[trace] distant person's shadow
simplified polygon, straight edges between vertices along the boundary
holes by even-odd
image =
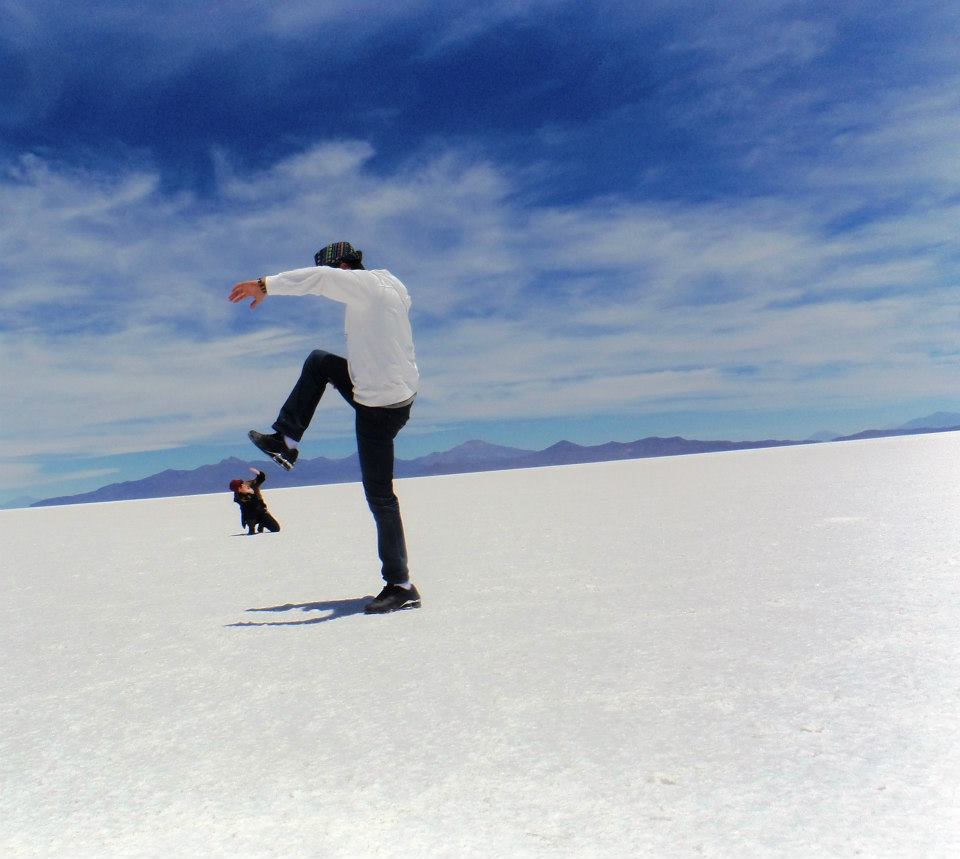
[[[290,621],[244,621],[225,625],[229,627],[254,627],[316,624],[352,615],[361,614],[372,597],[367,596],[359,598],[308,603],[302,604],[287,604],[278,606],[246,609],[250,612],[282,612],[294,610],[325,612],[322,616]]]

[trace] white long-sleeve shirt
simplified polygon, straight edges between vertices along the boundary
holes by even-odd
[[[345,307],[345,330],[347,338],[347,359],[356,402],[368,406],[392,406],[410,399],[419,391],[419,376],[409,318],[411,299],[404,284],[387,270],[347,270],[322,266],[298,269],[268,276],[266,282],[268,295],[318,295],[343,303]]]

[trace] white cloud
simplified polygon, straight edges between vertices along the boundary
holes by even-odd
[[[857,114],[847,107],[836,119],[836,125],[847,124],[832,138],[805,178],[811,185],[866,196],[865,202],[907,194],[920,206],[939,205],[955,196],[960,182],[960,77],[953,75],[934,87],[908,85],[876,94],[874,102],[868,106],[861,105]]]

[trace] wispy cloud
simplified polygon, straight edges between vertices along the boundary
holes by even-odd
[[[277,401],[289,382],[279,368],[293,365],[323,336],[342,346],[337,307],[275,299],[251,316],[223,301],[228,284],[241,276],[307,264],[313,247],[330,236],[349,236],[365,246],[373,264],[386,264],[406,278],[414,294],[425,383],[421,407],[432,423],[496,414],[501,416],[637,409],[695,395],[757,406],[774,392],[784,404],[818,395],[810,384],[770,390],[817,364],[848,364],[855,394],[865,372],[879,373],[896,350],[901,370],[910,350],[896,345],[920,339],[929,352],[948,353],[954,338],[947,319],[958,310],[935,254],[918,255],[917,244],[934,246],[947,227],[940,219],[908,223],[912,239],[897,258],[876,231],[896,232],[896,218],[835,240],[826,238],[817,211],[797,212],[795,202],[757,201],[722,205],[629,205],[607,200],[535,212],[510,203],[510,175],[446,155],[408,176],[376,177],[364,171],[369,146],[318,147],[247,181],[228,176],[216,211],[186,197],[158,208],[147,176],[118,178],[114,195],[101,177],[64,177],[46,165],[12,187],[25,230],[14,267],[19,304],[6,306],[21,322],[5,341],[5,366],[15,369],[6,400],[37,423],[15,442],[26,454],[65,446],[73,452],[142,449],[237,432],[225,404],[250,387]],[[57,228],[33,229],[50,211],[42,202],[55,192],[59,199]],[[748,380],[724,374],[727,367],[748,362],[762,369]],[[929,375],[927,356],[914,349],[916,377]],[[108,428],[143,421],[124,441]],[[28,237],[55,233],[62,239],[54,249]],[[857,291],[882,288],[874,299]],[[840,392],[843,374],[829,383]]]

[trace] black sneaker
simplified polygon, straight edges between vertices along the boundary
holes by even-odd
[[[292,469],[298,457],[298,450],[287,446],[281,433],[264,434],[252,429],[247,435],[254,445],[271,458],[279,465],[288,471]]]
[[[421,607],[420,595],[415,586],[407,588],[394,584],[388,584],[373,601],[367,604],[364,610],[367,614],[383,613]]]

